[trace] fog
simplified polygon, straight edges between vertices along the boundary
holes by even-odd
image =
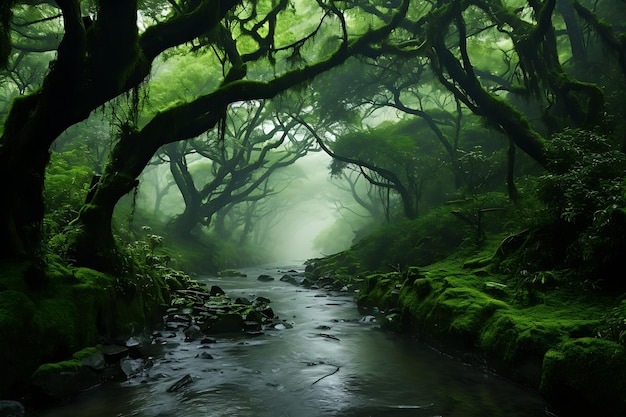
[[[314,240],[321,231],[331,226],[339,219],[339,215],[328,199],[329,194],[337,192],[336,186],[330,182],[328,167],[331,161],[330,157],[323,153],[311,153],[296,162],[294,168],[302,170],[306,176],[290,186],[297,196],[294,204],[289,204],[281,217],[280,221],[270,232],[268,239],[268,247],[277,261],[299,261],[323,255],[319,248],[314,248]],[[280,194],[273,198],[280,199]],[[337,236],[339,240],[345,237]]]
[[[255,203],[253,210],[259,219],[250,235],[249,243],[260,247],[268,256],[267,262],[302,262],[306,260],[335,253],[348,248],[354,239],[354,225],[360,221],[349,221],[354,214],[341,210],[354,202],[352,195],[344,189],[338,188],[338,179],[331,179],[329,168],[331,157],[321,152],[310,152],[291,165],[280,169],[271,175],[276,192]],[[178,188],[174,184],[168,164],[158,164],[152,166],[144,172],[138,195],[137,202],[148,214],[152,213],[150,218],[168,225],[185,210],[184,200]],[[205,175],[210,163],[205,159],[192,156],[189,163],[189,169],[196,177],[200,177],[199,172]],[[232,230],[234,239],[241,230],[241,225]],[[167,191],[157,204],[157,192]],[[142,226],[151,219],[145,219],[142,223],[135,226]],[[211,229],[201,227],[204,232]]]

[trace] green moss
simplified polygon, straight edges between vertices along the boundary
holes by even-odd
[[[465,262],[463,266],[468,269],[475,268],[483,268],[489,265],[493,262],[493,256],[484,256],[472,259],[471,259]]]
[[[68,360],[54,363],[47,363],[40,366],[38,368],[34,373],[32,378],[37,378],[44,377],[50,375],[54,375],[61,374],[67,372],[79,372],[83,365],[79,359],[72,359]]]
[[[19,339],[23,334],[23,329],[29,325],[35,312],[35,307],[31,299],[21,292],[10,290],[0,292],[0,334],[10,340]]]
[[[501,364],[507,371],[511,371],[517,365],[528,359],[540,360],[548,349],[568,337],[568,331],[562,320],[555,320],[547,317],[540,321],[535,320],[519,311],[510,308],[497,311],[492,318],[486,323],[480,336],[479,343],[480,348],[492,356],[498,356]]]
[[[359,293],[357,300],[358,304],[365,307],[378,307],[382,309],[387,309],[397,305],[397,291],[394,291],[396,286],[401,280],[402,276],[397,273],[391,273],[387,274],[375,274],[365,277],[363,287]]]
[[[115,280],[112,276],[92,269],[86,268],[77,268],[73,273],[77,281],[82,284],[93,288],[102,289],[106,289],[112,286]]]
[[[580,338],[572,340],[568,340],[547,352],[544,359],[540,390],[542,394],[547,400],[564,413],[575,411],[576,415],[583,415],[588,410],[592,415],[619,416],[626,415],[626,353],[624,346],[607,340],[592,338]]]
[[[160,310],[167,288],[164,278],[143,276],[141,280],[126,280],[86,268],[70,268],[51,257],[43,269],[48,279],[45,285],[37,288],[28,288],[21,277],[28,265],[12,265],[1,271],[3,278],[0,293],[0,367],[4,375],[0,380],[0,397],[10,397],[19,394],[31,384],[30,377],[41,363],[52,362],[68,357],[74,352],[86,346],[92,346],[103,338],[144,330],[147,325],[161,318]]]
[[[493,315],[496,310],[507,308],[506,303],[492,298],[477,290],[469,288],[448,288],[441,293],[426,319],[448,336],[458,337],[470,346],[473,346],[477,335],[486,321]]]
[[[76,352],[72,355],[72,359],[74,360],[78,360],[80,361],[81,359],[88,358],[101,352],[102,350],[101,344],[96,346],[88,347],[84,348],[77,352]]]

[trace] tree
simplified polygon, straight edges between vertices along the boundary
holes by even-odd
[[[383,123],[376,128],[368,131],[339,136],[331,145],[335,160],[331,165],[331,174],[340,175],[347,163],[359,166],[365,177],[374,184],[386,188],[390,188],[399,194],[402,201],[404,215],[408,218],[414,218],[418,216],[419,210],[419,203],[426,183],[440,173],[439,168],[445,166],[441,157],[437,152],[432,140],[428,141],[423,136],[424,126],[419,127],[419,121],[410,120],[406,122],[390,123]],[[383,179],[379,180],[365,173],[365,169],[371,170]]]
[[[145,80],[158,56],[169,49],[189,43],[193,49],[214,48],[222,59],[225,74],[219,88],[192,101],[164,110],[140,127],[132,120],[122,127],[116,148],[91,203],[83,208],[76,225],[84,228],[83,237],[94,229],[108,229],[112,208],[120,197],[132,189],[140,172],[161,145],[193,137],[215,126],[222,120],[228,104],[239,101],[268,98],[306,81],[384,39],[399,23],[408,6],[406,0],[393,17],[378,21],[377,27],[359,36],[351,33],[342,12],[332,4],[319,3],[320,24],[304,35],[296,34],[293,43],[276,44],[276,28],[290,23],[297,15],[285,2],[253,2],[241,8],[235,0],[206,0],[195,2],[162,2],[162,13],[152,15],[157,19],[138,22],[138,5],[136,1],[96,1],[93,15],[87,20],[78,0],[61,0],[56,3],[62,16],[64,32],[55,58],[38,92],[14,100],[0,142],[0,176],[14,178],[5,191],[5,202],[0,209],[0,231],[7,239],[6,257],[31,254],[38,247],[43,209],[41,195],[45,167],[48,161],[50,145],[66,128],[88,117],[92,110],[121,94],[136,88]],[[299,57],[313,58],[312,63],[284,72],[269,80],[247,78],[247,64],[290,58],[297,63],[302,63]],[[323,28],[329,33],[328,42],[334,52],[318,57],[305,55],[320,27],[335,17],[334,29]],[[98,244],[106,254],[114,246],[109,232],[95,234],[94,240],[77,237],[77,242]]]
[[[223,81],[216,89],[189,102],[170,107],[158,113],[140,128],[135,127],[132,120],[124,126],[107,167],[90,204],[84,206],[74,224],[72,252],[76,260],[82,264],[102,268],[114,264],[118,255],[110,230],[112,211],[120,197],[129,192],[136,184],[137,178],[156,151],[163,145],[195,137],[204,132],[217,126],[222,133],[224,116],[228,104],[258,99],[267,99],[303,83],[321,73],[344,62],[349,57],[368,49],[371,44],[382,41],[400,21],[407,8],[406,2],[388,23],[349,40],[347,27],[339,10],[331,8],[325,14],[339,15],[340,30],[346,35],[339,40],[336,49],[323,57],[313,56],[314,62],[287,71],[267,81],[241,79],[246,75],[244,62],[258,58],[257,53],[239,54],[231,37],[227,36],[219,38],[231,65]],[[296,54],[300,54],[304,44],[313,38],[308,34],[299,42],[289,46],[289,50],[294,49]],[[256,17],[264,21],[285,10],[286,4],[280,4],[268,12],[268,17]],[[270,56],[286,48],[277,48],[263,51]],[[263,30],[258,26],[254,32]],[[287,10],[288,15],[294,12]]]
[[[299,139],[290,131],[295,125],[294,121],[283,122],[272,114],[272,109],[267,107],[265,102],[250,102],[241,104],[229,112],[224,129],[224,137],[220,139],[211,134],[207,140],[197,139],[188,143],[184,142],[168,144],[164,149],[164,153],[168,156],[171,172],[185,202],[185,211],[174,219],[171,229],[180,236],[188,236],[196,225],[210,225],[215,214],[227,207],[245,202],[259,201],[278,191],[268,187],[267,179],[277,170],[290,165],[314,149],[314,142],[307,139]],[[211,163],[205,163],[201,160],[193,162],[197,167],[194,174],[190,167],[188,155],[201,157]],[[222,222],[225,216],[220,216]]]
[[[91,111],[111,99],[137,85],[149,74],[151,64],[162,51],[175,45],[189,41],[213,28],[235,4],[229,1],[205,1],[192,8],[182,9],[180,14],[172,14],[163,22],[156,22],[140,35],[138,26],[136,1],[96,1],[96,20],[85,20],[78,0],[61,0],[56,3],[63,20],[63,37],[56,51],[56,59],[52,62],[41,86],[37,91],[14,100],[5,122],[3,134],[0,140],[0,176],[13,179],[7,186],[4,203],[0,208],[0,230],[8,242],[3,257],[30,255],[38,247],[43,210],[42,191],[45,166],[48,162],[50,145],[68,127],[88,117]],[[218,15],[212,12],[220,9]]]

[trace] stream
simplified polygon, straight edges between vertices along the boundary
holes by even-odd
[[[478,368],[463,364],[409,338],[383,332],[373,317],[359,314],[353,295],[302,288],[279,280],[283,272],[292,269],[303,270],[302,266],[275,265],[241,270],[248,276],[223,278],[208,276],[197,278],[200,282],[221,287],[230,298],[261,296],[270,298],[273,311],[285,322],[255,337],[238,334],[214,334],[215,343],[185,342],[182,334],[150,349],[154,365],[141,375],[122,382],[111,382],[83,393],[66,404],[37,413],[37,417],[186,417],[204,416],[297,417],[329,416],[360,417],[428,416],[463,417],[537,417],[545,415],[545,404],[538,394]],[[177,392],[168,392],[167,388],[188,374],[192,376],[192,381]],[[261,273],[275,277],[275,281],[263,282],[256,280]]]

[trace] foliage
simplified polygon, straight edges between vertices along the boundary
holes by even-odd
[[[626,346],[626,300],[621,300],[621,302],[616,306],[610,309],[606,315],[605,320],[606,325],[605,328],[599,331],[599,336],[611,340],[618,342],[622,345]]]
[[[44,235],[49,239],[60,233],[76,216],[85,199],[93,173],[81,149],[77,149],[72,151],[59,153],[52,153],[51,160],[46,172],[46,179],[44,193],[46,208],[46,214],[44,220]]]
[[[485,193],[463,195],[464,198],[451,201],[445,206],[449,212],[455,215],[461,222],[464,232],[466,241],[475,244],[481,244],[486,237],[499,234],[506,230],[510,230],[518,227],[513,219],[517,217],[516,211],[520,207],[512,205],[507,195],[501,192],[483,192]]]
[[[460,221],[450,213],[449,208],[444,206],[433,210],[416,220],[406,220],[386,224],[380,227],[370,235],[360,241],[350,249],[358,258],[362,267],[371,271],[404,270],[410,266],[419,266],[429,264],[446,256],[457,248],[468,235],[459,227]]]
[[[571,231],[574,236],[565,261],[567,265],[608,281],[615,280],[610,276],[602,277],[601,273],[610,271],[611,267],[617,263],[622,264],[621,259],[626,248],[623,237],[626,232],[626,201],[624,175],[626,168],[626,155],[614,146],[608,138],[589,131],[568,129],[552,138],[548,147],[551,162],[548,167],[549,172],[541,178],[540,198],[546,203],[551,213],[561,222],[564,229]]]

